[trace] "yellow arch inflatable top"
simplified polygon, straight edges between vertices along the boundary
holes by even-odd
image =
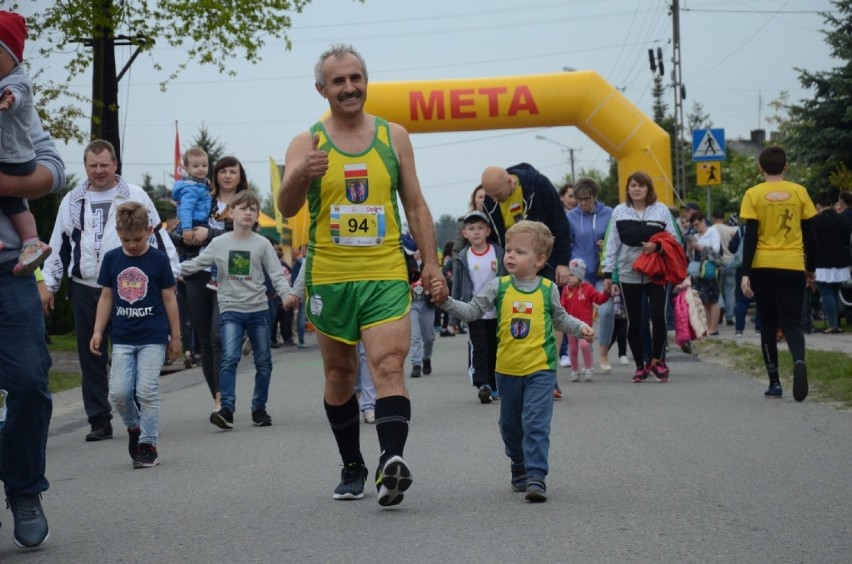
[[[659,200],[669,205],[674,201],[673,192],[669,135],[617,90],[594,71],[575,71],[526,76],[370,83],[365,110],[402,125],[411,133],[465,131],[570,125],[576,127],[617,160],[620,198],[624,197],[624,179],[635,170],[645,170],[653,179]]]

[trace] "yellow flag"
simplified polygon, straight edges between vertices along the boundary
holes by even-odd
[[[278,208],[278,195],[281,183],[281,176],[279,168],[274,159],[270,155],[271,190],[277,232],[281,235],[284,227],[284,219]]]
[[[275,216],[279,231],[285,227],[289,227],[291,232],[291,246],[294,250],[308,244],[309,220],[308,206],[307,201],[295,215],[289,218],[284,218],[277,206],[278,196],[281,184],[281,175],[283,167],[279,168],[274,159],[270,157],[271,176],[273,200],[275,203]]]

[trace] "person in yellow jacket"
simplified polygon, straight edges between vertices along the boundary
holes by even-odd
[[[435,301],[453,316],[467,322],[476,320],[496,307],[498,337],[496,379],[501,398],[499,425],[506,452],[511,462],[511,486],[514,491],[526,491],[526,500],[533,502],[546,502],[546,478],[548,471],[549,439],[557,365],[556,330],[591,341],[595,333],[589,325],[567,314],[560,303],[559,291],[555,283],[538,275],[551,252],[554,238],[547,226],[541,222],[521,220],[506,231],[504,265],[509,275],[492,279],[469,303],[436,297]],[[433,281],[432,294],[439,295],[439,281]]]

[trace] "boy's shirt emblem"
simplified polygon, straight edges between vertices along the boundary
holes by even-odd
[[[357,163],[353,164],[344,164],[344,178],[346,198],[353,203],[361,203],[367,201],[369,193],[368,172],[366,163]]]
[[[137,267],[129,267],[120,272],[117,277],[116,291],[121,299],[127,302],[131,305],[143,299],[147,296],[149,278],[142,270]]]
[[[517,314],[522,314],[531,315],[533,308],[533,302],[514,301],[512,304],[512,313]]]
[[[510,327],[510,332],[513,338],[518,339],[524,339],[529,335],[530,323],[530,319],[523,319],[513,318]]]
[[[228,269],[227,273],[230,278],[245,279],[250,279],[251,254],[249,251],[241,250],[230,250],[228,257]]]

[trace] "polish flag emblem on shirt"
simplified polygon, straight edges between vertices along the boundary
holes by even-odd
[[[532,314],[532,302],[525,302],[515,301],[512,305],[512,312],[515,314]]]

